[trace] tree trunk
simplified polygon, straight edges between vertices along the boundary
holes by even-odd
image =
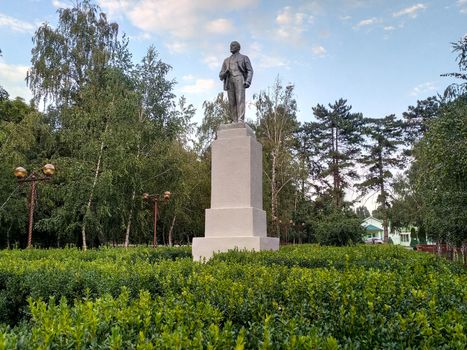
[[[136,195],[136,191],[135,186],[134,184],[130,206],[131,204],[130,210],[129,217],[126,229],[125,236],[125,241],[124,245],[126,249],[129,245],[129,238],[131,230],[133,211],[134,213],[134,202]],[[144,109],[142,105],[140,108],[138,120],[141,124],[144,118]],[[139,158],[141,153],[141,149],[140,142],[138,142],[136,159],[139,160]]]
[[[278,224],[279,220],[277,214],[277,190],[276,179],[277,173],[276,175],[277,155],[277,151],[274,149],[272,152],[271,181],[271,213],[273,222],[275,226],[275,232],[277,237],[280,237],[279,227]]]
[[[463,263],[466,268],[467,266],[467,241],[464,241],[462,245],[462,249]]]
[[[12,225],[12,223],[11,223],[7,231],[7,236],[6,234],[7,242],[7,249],[10,249],[10,233]]]
[[[336,133],[333,136],[335,145],[334,148],[334,185],[336,205],[337,208],[340,208],[342,204],[341,197],[340,173],[339,164],[339,156],[338,151],[339,153],[338,136],[338,130],[336,127],[334,132]]]
[[[172,238],[173,230],[176,219],[176,215],[174,215],[170,228],[168,234],[168,245],[171,246],[173,245],[173,241]]]
[[[95,173],[91,190],[86,207],[85,215],[84,215],[82,228],[81,232],[82,238],[82,247],[85,252],[87,250],[86,237],[86,220],[90,213],[93,198],[96,185],[100,170],[102,158],[104,147],[104,139],[101,142],[98,159],[97,161]],[[109,122],[107,121],[105,126],[104,135],[107,133]]]
[[[380,152],[379,157],[378,164],[379,170],[380,194],[381,206],[383,213],[383,228],[384,234],[383,239],[384,243],[388,243],[389,239],[388,230],[388,212],[386,202],[386,193],[384,187],[384,181],[383,162],[382,155]]]
[[[125,248],[128,248],[129,244],[129,237],[131,228],[133,212],[134,210],[134,202],[136,194],[136,191],[133,189],[131,200],[131,206],[128,221],[126,229],[124,245]]]
[[[383,210],[383,221],[384,239],[384,243],[388,243],[389,242],[388,227],[388,219],[387,210]]]

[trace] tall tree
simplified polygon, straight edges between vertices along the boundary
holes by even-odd
[[[300,126],[295,136],[296,140],[295,147],[295,153],[300,165],[300,182],[299,186],[301,194],[303,198],[307,195],[314,195],[319,196],[323,194],[323,189],[321,185],[321,176],[324,172],[326,165],[321,162],[321,151],[319,146],[321,141],[322,141],[321,124],[317,122],[306,122]]]
[[[197,130],[197,143],[195,147],[199,154],[204,154],[212,142],[216,138],[218,126],[223,123],[228,123],[229,119],[229,101],[225,98],[223,93],[219,93],[214,101],[206,101],[203,103],[204,115],[203,120]]]
[[[41,167],[47,160],[53,147],[51,140],[51,131],[47,124],[44,116],[32,107],[28,105],[20,97],[13,100],[0,100],[0,158],[2,162],[0,169],[0,247],[10,247],[18,243],[21,247],[26,245],[27,205],[28,184],[18,185],[13,177],[13,170],[19,166],[23,166],[30,172]],[[36,219],[41,219],[42,215],[44,199],[42,195],[49,184],[42,184],[37,188],[39,204],[35,214]],[[34,237],[36,243],[38,237],[35,230]],[[35,225],[34,230],[38,229]]]
[[[417,197],[421,199],[421,209],[423,222],[430,237],[439,242],[443,241],[456,246],[463,246],[467,249],[467,213],[465,209],[467,204],[467,102],[464,96],[450,103],[441,109],[440,114],[430,125],[430,129],[416,147],[414,151],[415,161],[411,169],[411,173]]]
[[[133,74],[133,79],[138,101],[136,122],[127,128],[134,131],[135,142],[132,149],[128,150],[132,157],[127,157],[126,163],[131,171],[130,182],[127,187],[131,189],[128,214],[125,231],[124,245],[128,247],[137,201],[137,193],[142,193],[149,190],[143,182],[142,178],[151,178],[164,171],[154,161],[155,155],[153,151],[155,143],[159,148],[167,150],[166,144],[174,139],[181,141],[189,131],[190,125],[190,120],[194,113],[192,106],[187,105],[183,97],[180,101],[178,110],[175,106],[175,97],[173,93],[174,81],[168,79],[167,74],[171,71],[171,66],[161,61],[155,48],[151,46],[140,64],[136,66]],[[151,169],[148,173],[148,167]]]
[[[363,219],[365,219],[370,216],[370,213],[367,207],[365,206],[360,206],[356,208],[355,212],[358,218]]]
[[[408,147],[412,147],[417,141],[419,141],[428,130],[430,121],[437,117],[440,108],[442,104],[442,102],[438,96],[433,96],[423,100],[418,100],[416,106],[409,106],[407,111],[403,113],[405,138],[408,143]]]
[[[415,189],[413,178],[409,170],[406,174],[396,176],[392,186],[393,190],[393,199],[389,214],[391,221],[391,227],[394,229],[409,228],[413,228],[415,229],[420,243],[426,243],[426,231],[422,213],[422,200],[419,194]]]
[[[271,218],[274,223],[276,234],[279,234],[279,216],[280,212],[279,208],[281,192],[286,190],[287,186],[292,186],[296,180],[296,173],[293,167],[293,146],[295,141],[294,134],[298,127],[298,123],[296,117],[297,105],[293,94],[294,90],[294,85],[283,86],[278,77],[270,91],[261,91],[258,95],[254,96],[257,112],[257,135],[259,140],[263,146],[263,153],[265,157],[265,167],[266,183],[270,185],[268,189],[270,201]],[[288,196],[283,198],[283,201],[290,200]]]
[[[9,95],[7,91],[0,85],[0,101],[3,101],[8,99]],[[0,57],[2,57],[2,52],[0,48]]]
[[[107,21],[106,15],[94,4],[89,0],[77,1],[73,8],[62,8],[58,10],[59,17],[56,29],[45,23],[38,28],[33,39],[34,47],[32,51],[32,66],[28,73],[27,81],[37,102],[42,98],[47,99],[54,103],[69,105],[80,101],[80,90],[87,84],[99,84],[107,67],[112,64],[121,45],[118,40],[118,25]]]
[[[313,108],[313,112],[319,123],[319,129],[314,129],[318,134],[317,139],[319,140],[318,149],[320,156],[319,162],[322,164],[322,169],[319,175],[320,180],[324,184],[334,200],[335,208],[342,208],[344,201],[344,192],[358,176],[355,165],[361,146],[362,141],[361,126],[363,118],[360,113],[351,113],[351,106],[347,104],[347,100],[340,99],[333,104],[329,104],[329,109],[324,106],[319,104]]]
[[[371,191],[378,191],[377,201],[383,214],[384,242],[388,243],[388,210],[390,206],[390,196],[389,192],[390,182],[395,169],[400,168],[404,165],[404,158],[400,152],[400,145],[403,143],[402,122],[393,115],[386,116],[388,117],[377,119],[365,119],[364,133],[367,138],[367,142],[365,146],[366,151],[360,159],[360,163],[365,167],[367,171],[364,175],[364,180],[356,185],[364,195]]]
[[[445,92],[444,96],[449,99],[454,99],[460,96],[467,94],[467,35],[463,35],[465,36],[461,38],[456,42],[452,43],[453,51],[459,54],[456,58],[459,68],[459,72],[457,72],[442,74],[442,76],[453,77],[461,80],[461,83],[454,83],[448,86]]]
[[[103,160],[105,142],[112,116],[112,105],[117,101],[115,97],[108,100],[109,108],[104,107],[98,99],[102,97],[102,91],[106,91],[110,79],[109,68],[115,65],[116,58],[129,57],[121,52],[126,50],[126,42],[118,41],[118,25],[107,21],[105,14],[100,12],[99,8],[88,0],[76,3],[74,7],[58,10],[59,22],[57,27],[53,28],[46,24],[41,25],[36,32],[33,39],[34,45],[32,52],[32,66],[28,73],[27,79],[34,96],[36,102],[41,100],[48,101],[61,111],[60,127],[72,134],[88,131],[88,135],[93,134],[93,140],[99,140],[99,144],[92,155],[87,156],[85,161],[90,161],[90,157],[94,158],[94,174],[85,204],[81,227],[82,245],[85,250],[87,246],[86,229]],[[119,61],[119,66],[126,62]],[[90,133],[86,128],[93,129]]]

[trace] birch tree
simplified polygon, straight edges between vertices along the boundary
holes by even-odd
[[[264,170],[266,182],[269,186],[267,193],[269,193],[270,209],[271,219],[275,228],[276,234],[279,234],[280,199],[280,195],[287,187],[292,185],[297,178],[296,173],[293,168],[293,152],[292,148],[295,142],[294,133],[298,128],[298,123],[296,119],[297,104],[293,93],[294,89],[294,85],[288,85],[284,87],[278,77],[272,87],[267,91],[262,91],[254,97],[257,111],[257,135],[263,146],[263,152],[265,159],[265,165]]]
[[[111,121],[111,114],[100,113],[107,108],[87,109],[82,106],[91,106],[99,94],[92,93],[104,90],[108,81],[105,76],[108,69],[116,64],[117,58],[128,57],[121,53],[126,50],[124,41],[118,41],[118,25],[107,21],[106,15],[95,5],[87,0],[76,3],[74,7],[58,10],[59,19],[57,27],[53,28],[45,22],[37,30],[33,39],[34,46],[32,50],[32,66],[28,72],[27,80],[36,102],[49,103],[49,108],[57,108],[60,112],[59,127],[77,133],[86,132],[86,127],[91,128],[94,136],[101,141],[93,156],[95,161],[85,158],[89,163],[93,165],[93,176],[83,209],[81,228],[81,237],[83,250],[87,249],[86,227],[99,175],[101,171],[102,162],[105,146],[105,140]],[[79,125],[75,119],[80,117],[80,121],[87,121],[86,125]],[[75,149],[80,147],[79,142],[75,142]],[[124,66],[125,62],[120,61],[119,66]],[[80,129],[75,129],[78,124]]]

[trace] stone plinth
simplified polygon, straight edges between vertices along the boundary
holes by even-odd
[[[217,136],[212,146],[211,208],[206,210],[205,233],[205,238],[194,238],[192,248],[194,260],[208,259],[216,252],[223,252],[230,249],[249,250],[277,250],[279,246],[279,239],[266,237],[266,215],[262,207],[262,145],[258,142],[251,128],[242,123],[220,125]]]

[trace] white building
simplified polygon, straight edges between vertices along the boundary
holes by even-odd
[[[383,221],[370,216],[365,219],[362,225],[366,230],[367,234],[364,238],[365,239],[372,237],[378,238],[384,241],[384,236]],[[400,230],[394,230],[394,233],[389,226],[389,239],[395,244],[409,247],[411,238],[410,237],[410,229],[408,228]]]

